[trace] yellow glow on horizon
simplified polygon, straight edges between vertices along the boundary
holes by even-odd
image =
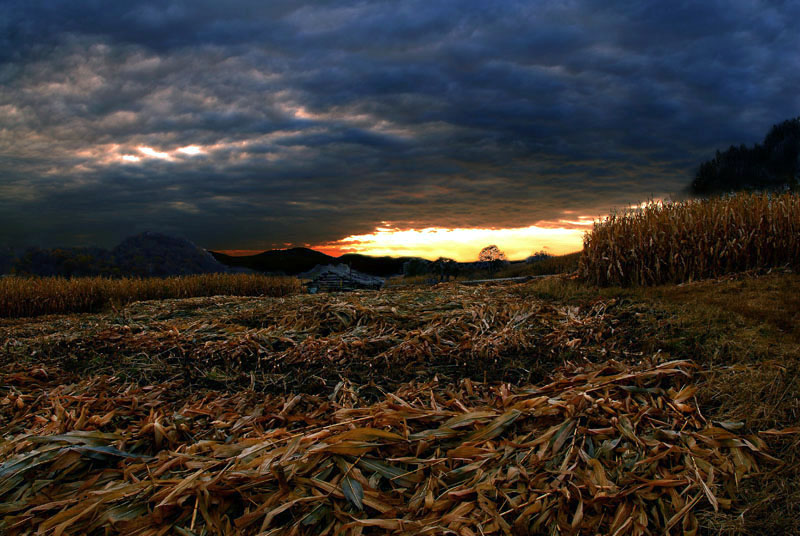
[[[584,233],[592,223],[581,216],[569,226],[534,226],[507,229],[433,228],[401,230],[389,227],[379,227],[371,234],[353,235],[317,248],[328,252],[359,253],[376,256],[412,256],[434,259],[441,256],[449,257],[461,262],[476,261],[481,248],[495,244],[512,260],[523,259],[542,249],[555,256],[582,250]]]

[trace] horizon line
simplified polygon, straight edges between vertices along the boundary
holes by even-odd
[[[378,258],[385,257],[397,259],[400,258],[417,258],[432,261],[437,260],[417,255],[401,255],[397,256],[387,255],[372,255],[364,253],[354,252],[345,252],[335,255],[327,252],[322,249],[306,246],[290,246],[292,247],[253,250],[245,249],[205,249],[209,252],[224,254],[233,257],[242,257],[253,256],[273,251],[286,251],[294,249],[304,249],[322,253],[330,257],[338,259],[346,255],[358,255],[366,257]],[[561,254],[548,254],[554,257],[558,257],[580,253],[583,248],[577,250]],[[525,260],[529,257],[523,258],[506,259],[510,262],[520,262]],[[455,261],[461,263],[481,262],[477,260],[471,261]]]

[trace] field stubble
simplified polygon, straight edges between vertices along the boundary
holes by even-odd
[[[799,490],[787,478],[797,474],[797,343],[792,332],[740,308],[742,300],[718,298],[741,283],[756,296],[775,298],[749,304],[755,310],[779,302],[791,310],[786,289],[800,286],[797,276],[782,274],[645,290],[594,289],[566,279],[485,287],[438,286],[432,289],[278,298],[201,298],[138,303],[104,314],[0,320],[2,375],[0,398],[0,529],[11,535],[37,529],[62,533],[123,532],[147,535],[171,529],[179,533],[356,534],[601,533],[790,532],[798,528],[792,513]],[[760,398],[741,393],[736,382]]]

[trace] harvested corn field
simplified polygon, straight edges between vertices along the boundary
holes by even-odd
[[[98,367],[132,379],[159,381],[180,375],[194,385],[219,388],[251,387],[270,392],[330,392],[343,376],[363,385],[372,382],[389,385],[433,376],[459,378],[466,372],[483,379],[520,382],[539,379],[566,355],[575,356],[599,351],[621,356],[626,350],[624,335],[612,335],[613,326],[605,323],[605,310],[614,304],[600,303],[581,312],[574,307],[553,305],[526,297],[523,287],[476,287],[444,286],[433,289],[338,294],[328,297],[300,295],[279,299],[261,299],[222,297],[140,302],[116,313],[83,317],[5,321],[18,335],[7,342],[7,350],[24,357],[29,351],[75,369]],[[607,339],[601,347],[583,347],[583,343]]]
[[[2,375],[0,379],[0,532],[72,534],[615,534],[753,533],[757,526],[791,530],[791,519],[771,519],[758,506],[781,492],[785,504],[773,500],[772,508],[790,509],[794,487],[780,488],[796,468],[796,342],[790,332],[765,351],[745,337],[718,344],[726,329],[683,314],[681,305],[688,297],[601,292],[570,280],[510,285],[423,289],[277,298],[216,297],[136,303],[108,313],[0,320]],[[787,296],[786,287],[800,286],[795,275],[778,275],[717,282],[695,292],[716,296],[743,281],[763,295]],[[744,401],[722,405],[732,378],[747,379],[763,401],[776,392],[772,411],[762,416]],[[770,355],[783,363],[762,379]]]

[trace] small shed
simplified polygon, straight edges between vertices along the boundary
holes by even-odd
[[[319,265],[310,271],[298,276],[303,279],[312,279],[307,285],[310,292],[325,291],[346,291],[364,289],[380,290],[385,282],[383,278],[359,272],[344,264],[337,265]]]

